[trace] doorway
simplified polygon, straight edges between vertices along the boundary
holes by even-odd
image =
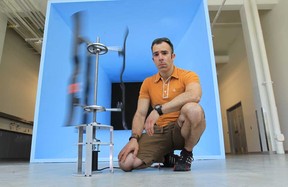
[[[231,154],[244,154],[248,152],[247,147],[246,135],[244,121],[243,112],[241,102],[238,103],[227,110],[227,116],[229,132],[230,142]]]

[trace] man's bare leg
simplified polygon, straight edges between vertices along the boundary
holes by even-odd
[[[206,123],[204,115],[204,112],[201,106],[197,103],[186,103],[182,108],[177,122],[181,128],[181,134],[185,140],[185,144],[184,148],[181,153],[180,159],[179,160],[176,164],[174,168],[175,171],[189,171],[191,166],[192,158],[192,152],[194,147],[198,142],[206,127]]]
[[[197,144],[206,127],[206,122],[204,117],[204,113],[202,108],[199,104],[195,103],[189,103],[185,105],[181,108],[181,113],[178,119],[178,124],[180,125],[181,129],[181,134],[185,140],[185,149],[188,151],[192,151],[194,146]]]

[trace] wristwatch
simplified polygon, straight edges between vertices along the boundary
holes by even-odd
[[[156,104],[158,105],[155,105],[154,109],[157,111],[160,116],[163,115],[162,109],[162,105]]]
[[[137,141],[138,142],[140,138],[141,137],[137,134],[133,133],[129,139],[129,141],[133,138],[135,138]]]

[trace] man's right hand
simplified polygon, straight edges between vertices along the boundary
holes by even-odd
[[[133,138],[125,145],[125,146],[120,152],[118,156],[119,163],[120,162],[124,162],[126,159],[129,153],[133,152],[133,158],[135,159],[138,153],[139,147],[139,143],[138,145],[137,139]]]

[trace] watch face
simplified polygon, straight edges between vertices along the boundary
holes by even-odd
[[[157,114],[162,115],[163,114],[162,111],[162,106],[161,105],[157,105],[153,108],[159,113]]]
[[[156,109],[160,109],[162,107],[160,105],[156,105],[155,108]]]

